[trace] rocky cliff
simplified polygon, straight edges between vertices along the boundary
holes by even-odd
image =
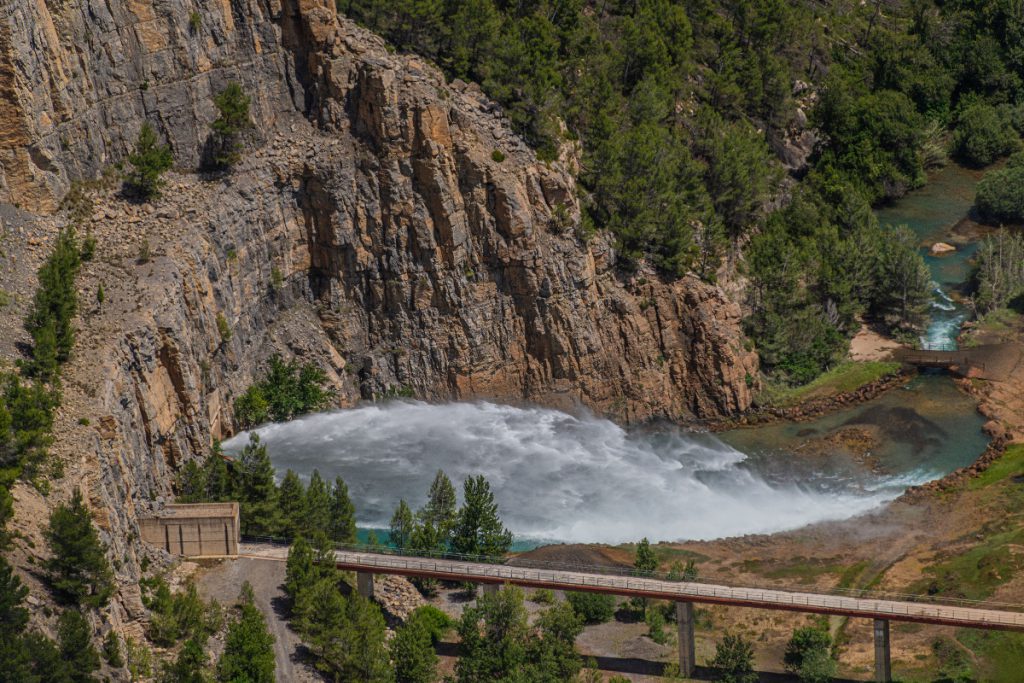
[[[328,370],[343,405],[399,392],[430,400],[485,398],[590,408],[628,423],[658,416],[681,420],[735,413],[748,408],[757,356],[743,348],[738,309],[716,288],[689,277],[669,282],[646,270],[624,277],[607,238],[579,239],[572,149],[558,163],[541,163],[513,133],[499,108],[470,84],[446,83],[439,71],[415,58],[391,54],[380,39],[337,17],[332,4],[313,0],[240,0],[205,3],[135,0],[12,0],[0,12],[0,199],[15,205],[4,208],[6,258],[0,259],[4,288],[21,294],[4,310],[0,351],[15,355],[18,325],[32,287],[29,275],[67,212],[55,211],[73,182],[96,179],[107,166],[123,159],[144,120],[151,121],[173,148],[179,168],[160,199],[146,206],[123,201],[114,184],[87,183],[87,229],[98,238],[97,257],[83,269],[79,343],[68,373],[54,452],[66,463],[54,500],[81,484],[88,492],[124,587],[110,618],[130,622],[139,617],[136,514],[170,495],[174,468],[231,430],[231,404],[273,351],[314,359]],[[254,133],[242,164],[228,177],[204,178],[194,174],[214,112],[211,96],[232,79],[253,96]],[[44,551],[37,526],[49,502],[28,486],[17,489],[17,529],[35,542],[16,551],[27,556]],[[101,305],[94,295],[101,282],[107,295]]]

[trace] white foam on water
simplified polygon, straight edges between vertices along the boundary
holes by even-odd
[[[328,479],[340,474],[349,485],[360,525],[385,527],[400,498],[419,508],[436,470],[443,469],[459,487],[466,477],[483,473],[491,483],[504,521],[517,537],[572,542],[624,542],[646,536],[657,540],[706,539],[788,530],[818,521],[844,519],[872,509],[898,496],[908,486],[928,480],[932,475],[903,475],[900,479],[830,491],[794,483],[771,484],[746,465],[746,455],[710,436],[675,429],[656,435],[630,432],[607,420],[587,415],[572,415],[552,409],[514,407],[483,402],[434,405],[413,401],[397,401],[313,415],[257,429],[279,473],[289,468],[306,477],[316,468]],[[244,432],[224,443],[225,452],[236,453],[249,441]]]

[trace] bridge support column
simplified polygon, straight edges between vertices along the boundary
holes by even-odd
[[[892,680],[891,675],[890,632],[889,621],[884,619],[875,619],[873,628],[874,638],[875,664],[875,681],[878,683],[888,683]]]
[[[366,572],[360,572],[356,571],[357,585],[357,589],[359,594],[368,599],[373,599],[374,595],[374,591],[373,574]]]
[[[500,588],[500,584],[494,583],[483,583],[483,595],[495,595],[499,592]]]
[[[688,678],[692,676],[696,667],[695,654],[694,623],[694,612],[693,603],[678,601],[676,605],[676,612],[678,631],[679,663],[679,671],[681,676]]]

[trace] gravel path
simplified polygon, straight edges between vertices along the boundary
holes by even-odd
[[[287,613],[286,597],[282,589],[285,576],[285,562],[239,558],[232,560],[226,560],[217,565],[202,572],[197,581],[199,591],[205,599],[214,599],[226,606],[234,605],[243,583],[247,581],[252,585],[257,605],[265,617],[269,628],[275,639],[276,680],[282,683],[296,681],[302,683],[322,680],[303,660],[304,649],[297,634],[290,628],[285,620]]]

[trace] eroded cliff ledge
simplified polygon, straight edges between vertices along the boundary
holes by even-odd
[[[648,270],[624,277],[607,238],[580,241],[571,150],[558,163],[542,164],[514,134],[498,108],[470,84],[446,84],[440,72],[414,58],[390,54],[380,39],[335,16],[333,2],[256,0],[202,4],[137,0],[69,1],[49,10],[43,0],[15,0],[0,11],[0,88],[6,101],[0,119],[0,198],[20,207],[6,211],[8,257],[0,262],[0,274],[27,292],[27,264],[39,258],[64,216],[54,210],[74,179],[90,178],[123,157],[146,119],[171,143],[182,172],[173,175],[163,197],[147,207],[127,203],[111,188],[89,190],[95,205],[87,227],[99,239],[97,258],[83,269],[79,344],[68,370],[55,452],[66,461],[67,487],[84,484],[120,569],[124,618],[138,617],[135,513],[170,495],[174,469],[230,430],[230,406],[272,352],[303,355],[328,368],[343,406],[403,389],[427,400],[482,398],[588,407],[622,421],[722,416],[747,409],[757,356],[743,347],[738,308],[717,289],[691,277],[667,282]],[[246,160],[227,178],[205,179],[193,174],[214,112],[211,96],[230,80],[238,80],[253,97],[254,134]],[[49,504],[27,487],[19,488],[17,527],[40,548],[38,510]],[[0,311],[6,329],[17,328],[26,300]],[[15,335],[2,339],[4,355],[14,355]],[[100,282],[107,292],[103,305],[93,303]],[[217,329],[222,316],[232,333],[226,340]],[[202,17],[197,29],[188,14],[196,9]],[[138,259],[147,241],[153,257]]]

